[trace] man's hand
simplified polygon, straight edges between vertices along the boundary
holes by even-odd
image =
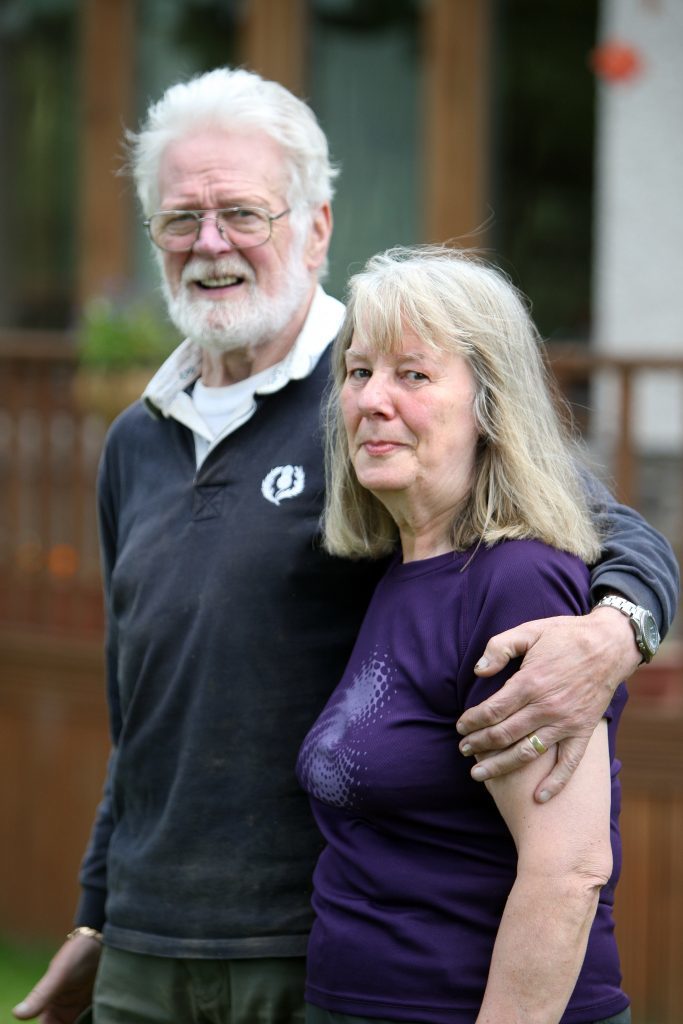
[[[557,617],[531,621],[493,637],[474,670],[481,676],[490,676],[502,670],[511,658],[525,656],[521,667],[498,692],[477,707],[467,710],[457,723],[458,732],[467,737],[459,745],[464,756],[477,755],[485,758],[472,769],[472,777],[480,781],[514,770],[538,756],[528,737],[535,733],[546,747],[558,743],[556,764],[548,776],[539,783],[534,795],[537,801],[545,802],[561,791],[583,756],[589,739],[602,716],[619,682],[629,677],[640,664],[641,659],[630,623],[618,610],[603,606],[582,617]]]
[[[91,1004],[93,988],[101,951],[101,944],[91,936],[75,935],[63,944],[52,959],[45,974],[30,993],[11,1011],[18,1020],[39,1019],[40,1024],[73,1024],[81,1013]]]

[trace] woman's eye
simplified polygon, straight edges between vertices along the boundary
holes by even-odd
[[[362,368],[354,368],[348,370],[348,375],[349,379],[354,380],[361,380],[368,379],[371,375],[370,369]]]
[[[413,370],[408,370],[405,375],[408,380],[415,381],[424,381],[429,379],[427,375],[421,371]]]

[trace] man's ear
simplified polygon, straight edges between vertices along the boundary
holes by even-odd
[[[312,222],[309,230],[304,253],[307,265],[310,270],[318,270],[324,263],[329,247],[332,232],[333,222],[330,204],[326,202],[319,207],[313,216]]]

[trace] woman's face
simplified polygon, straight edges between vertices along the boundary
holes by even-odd
[[[341,407],[347,433],[351,458],[359,483],[380,497],[400,493],[437,514],[456,506],[470,490],[478,434],[473,413],[474,379],[468,363],[461,356],[428,347],[413,331],[405,330],[399,351],[384,354],[375,352],[356,331],[346,354],[347,375],[341,391]]]

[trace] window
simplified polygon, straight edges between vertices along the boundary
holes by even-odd
[[[38,4],[27,0],[10,0],[0,12],[0,199],[3,229],[0,233],[0,327],[60,328],[69,324],[75,274],[75,195],[77,174],[75,76],[75,5],[64,0]]]
[[[502,0],[497,4],[493,125],[495,142],[492,163],[494,217],[490,244],[503,268],[532,300],[534,317],[542,333],[553,338],[587,339],[590,326],[590,297],[594,120],[594,81],[588,67],[588,54],[594,45],[597,10],[597,0],[556,0],[551,5],[542,0]]]
[[[330,256],[330,272],[326,287],[332,294],[342,298],[348,275],[360,269],[369,256],[392,245],[417,243],[421,240],[420,210],[422,205],[420,111],[421,100],[420,3],[409,0],[377,0],[371,4],[363,0],[316,0],[311,5],[310,38],[311,65],[308,91],[311,103],[327,135],[333,160],[341,166],[334,206],[335,224]]]

